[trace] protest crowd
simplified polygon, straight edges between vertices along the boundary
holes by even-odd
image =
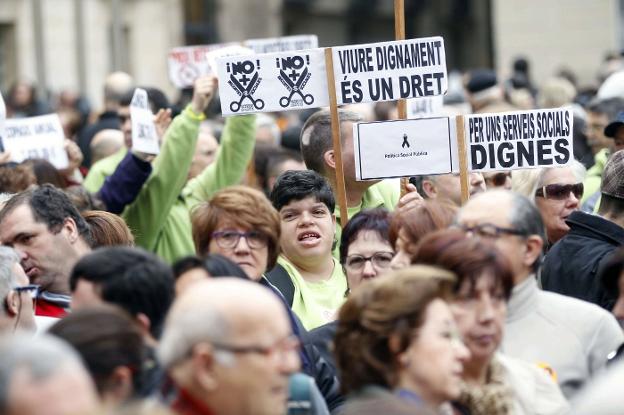
[[[591,86],[578,83],[571,69],[552,74],[552,79],[532,79],[529,60],[518,57],[507,80],[490,68],[459,72],[436,68],[431,76],[400,77],[396,88],[382,79],[376,89],[358,80],[343,85],[336,112],[304,90],[326,74],[304,72],[296,80],[288,77],[306,59],[278,61],[279,81],[292,92],[278,112],[267,99],[253,98],[260,81],[245,63],[193,78],[190,96],[167,97],[157,85],[138,85],[129,74],[115,71],[102,80],[104,103],[90,103],[78,94],[60,91],[51,99],[37,98],[35,85],[20,81],[5,91],[0,178],[0,415],[146,414],[205,415],[358,414],[541,414],[620,414],[624,413],[624,136],[624,57],[613,53],[595,65],[599,75]],[[466,116],[467,170],[415,170],[413,174],[366,175],[363,162],[365,125],[402,118],[397,99],[413,95],[438,96],[443,105],[419,118]],[[385,48],[386,71],[444,64],[443,44],[435,39],[430,50],[405,47],[405,61],[395,56],[403,48]],[[430,156],[410,129],[383,164],[392,171],[405,158]],[[60,124],[58,146],[35,145],[19,159],[15,140],[50,133]],[[377,72],[373,57],[354,53],[348,73]],[[224,87],[241,92],[225,102]],[[44,124],[35,117],[51,114],[56,121]],[[339,149],[332,139],[338,122]]]

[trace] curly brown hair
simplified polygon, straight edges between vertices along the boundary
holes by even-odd
[[[388,273],[384,278],[378,278],[364,284],[353,292],[339,311],[337,332],[334,338],[336,363],[340,373],[343,393],[355,392],[368,385],[376,385],[392,389],[397,384],[399,364],[396,358],[408,348],[417,329],[422,326],[428,305],[437,298],[450,300],[451,291],[455,281],[455,274],[433,266],[414,266]]]
[[[231,186],[215,193],[210,200],[199,205],[194,209],[191,216],[192,226],[192,233],[197,255],[202,256],[207,255],[212,233],[221,225],[226,224],[246,229],[258,231],[267,236],[268,240],[268,270],[275,266],[280,250],[279,246],[280,232],[280,219],[278,213],[263,193],[258,190],[245,186]]]

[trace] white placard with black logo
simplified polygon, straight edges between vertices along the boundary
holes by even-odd
[[[473,171],[497,171],[515,169],[523,169],[541,167],[554,167],[567,165],[573,160],[573,115],[570,109],[562,108],[472,115],[465,117],[466,142],[468,157],[468,170]]]
[[[430,37],[417,39],[369,44],[336,47],[332,48],[335,83],[338,105],[368,102],[391,101],[410,98],[443,95],[448,90],[448,79],[446,65],[444,43],[442,37]]]
[[[322,107],[329,105],[323,49],[245,56],[227,57],[217,59],[222,115],[231,115],[260,112],[270,112]]]
[[[259,54],[264,53],[273,53],[291,51],[313,49],[318,48],[318,39],[316,35],[293,35],[295,36],[290,36],[275,38],[251,39],[245,41],[244,44],[246,47],[251,48],[254,52]]]
[[[151,154],[159,154],[159,139],[154,122],[154,117],[149,106],[147,92],[140,88],[136,88],[130,106],[130,110],[132,129],[132,149],[136,151]]]
[[[199,77],[209,75],[214,73],[208,58],[208,53],[221,49],[238,45],[237,43],[226,43],[224,44],[219,44],[179,47],[173,48],[168,54],[167,58],[169,79],[177,88],[185,88],[192,87],[195,80]]]
[[[64,134],[58,114],[50,114],[36,117],[9,119],[5,121],[5,136],[3,136],[3,142],[5,151],[11,151],[11,160],[19,163],[27,159],[41,158],[46,160],[53,164],[57,169],[63,169],[68,167],[68,161],[67,154],[64,148]]]
[[[444,174],[459,170],[456,153],[454,119],[447,117],[422,119],[385,121],[365,123],[358,123],[353,126],[355,169],[356,180],[371,180],[395,177],[406,177],[427,174]]]

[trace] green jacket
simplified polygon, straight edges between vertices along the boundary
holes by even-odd
[[[392,180],[384,180],[368,188],[364,194],[360,206],[352,207],[348,207],[347,212],[350,220],[355,214],[364,209],[368,209],[382,207],[390,211],[394,210],[400,198],[400,185],[398,181]],[[337,243],[332,253],[335,258],[339,259],[339,252],[342,229],[340,218],[340,209],[337,203],[334,213],[336,217],[336,233]]]
[[[220,149],[214,162],[195,178],[187,182],[187,177],[197,141],[200,121],[193,117],[188,108],[182,114],[175,118],[167,132],[160,155],[155,159],[153,172],[134,202],[125,209],[122,216],[134,234],[136,245],[154,252],[170,264],[181,257],[195,253],[191,229],[190,212],[199,203],[206,200],[217,190],[240,182],[252,157],[255,140],[255,116],[251,115],[236,116],[228,118],[222,135]]]
[[[83,187],[88,191],[92,193],[97,193],[103,185],[106,178],[112,175],[115,171],[118,165],[125,156],[128,150],[124,145],[122,148],[115,153],[105,158],[100,160],[93,165],[89,171],[83,183]]]
[[[583,183],[584,185],[584,192],[580,203],[583,203],[593,194],[600,190],[602,173],[609,157],[609,149],[606,148],[599,151],[595,156],[595,164],[587,171],[585,179]]]

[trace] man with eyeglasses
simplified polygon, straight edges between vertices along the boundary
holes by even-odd
[[[542,255],[542,249],[546,240],[544,225],[539,211],[526,197],[503,190],[494,190],[472,197],[459,213],[457,222],[469,235],[490,239],[508,259],[512,269],[514,286],[508,306],[502,350],[506,354],[541,366],[548,370],[559,384],[565,396],[569,399],[582,387],[585,382],[605,366],[608,354],[624,342],[624,335],[612,315],[596,306],[570,297],[540,290],[536,279]]]
[[[541,278],[544,289],[588,301],[598,305],[608,310],[612,309],[616,299],[605,289],[598,277],[609,258],[616,249],[624,244],[624,151],[619,151],[611,156],[604,169],[601,187],[601,201],[597,216],[578,211],[573,212],[566,221],[570,229],[567,235],[552,247],[545,259]]]
[[[28,331],[34,331],[36,327],[34,311],[34,302],[36,298],[38,286],[29,284],[28,278],[20,264],[20,260],[18,254],[11,248],[0,246],[0,298],[3,299],[3,305],[0,312],[0,333],[5,332],[11,332],[19,330]]]
[[[254,283],[232,278],[222,278],[198,282],[176,299],[167,320],[159,348],[159,357],[178,389],[178,395],[171,407],[178,415],[282,415],[286,413],[289,377],[299,369],[298,342],[292,335],[286,312],[276,296],[266,288]]]

